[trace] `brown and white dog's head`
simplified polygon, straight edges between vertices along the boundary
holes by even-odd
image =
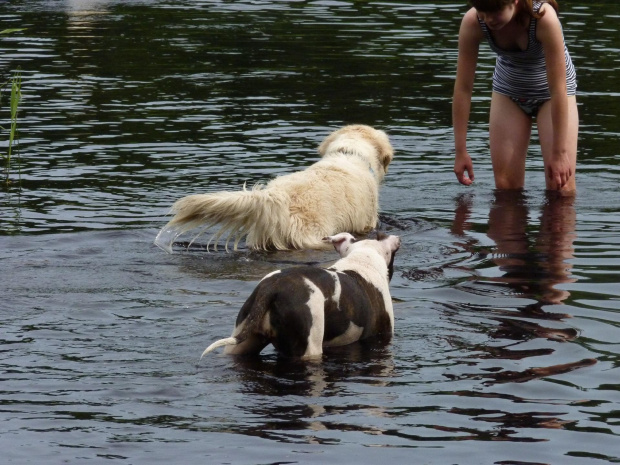
[[[393,268],[395,253],[400,248],[401,242],[400,237],[393,235],[389,235],[379,232],[377,234],[377,239],[369,239],[358,241],[349,233],[345,232],[323,238],[324,242],[331,243],[342,258],[346,257],[359,248],[369,247],[376,251],[385,261],[389,273],[388,277],[390,281],[393,274]]]
[[[336,153],[354,155],[364,158],[370,165],[377,175],[378,180],[382,181],[393,158],[393,149],[388,137],[385,132],[366,125],[348,125],[330,134],[319,146],[318,150],[321,157]]]

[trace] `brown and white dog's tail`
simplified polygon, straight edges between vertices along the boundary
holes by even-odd
[[[214,350],[220,347],[225,346],[232,345],[236,345],[240,342],[239,341],[236,337],[228,337],[214,342],[205,349],[200,358],[204,357],[205,355]]]
[[[247,243],[255,247],[283,249],[287,248],[280,232],[288,230],[289,214],[289,199],[259,185],[250,190],[244,188],[240,191],[227,191],[205,194],[190,195],[180,199],[173,204],[171,211],[175,216],[159,231],[154,244],[171,254],[174,241],[182,234],[196,228],[200,228],[192,241],[208,228],[219,226],[218,230],[212,235],[207,248],[213,240],[216,251],[218,241],[222,236],[226,236],[226,250],[231,238],[234,238],[234,250],[243,237],[247,236]]]
[[[269,320],[266,316],[272,307],[274,298],[277,293],[269,284],[267,287],[261,285],[272,275],[278,274],[279,270],[266,276],[256,288],[241,309],[238,318],[242,317],[242,321],[239,321],[230,337],[217,340],[207,347],[202,354],[201,358],[208,353],[220,347],[226,347],[225,352],[231,355],[258,354],[268,343],[269,336],[272,331],[271,325],[265,321]]]

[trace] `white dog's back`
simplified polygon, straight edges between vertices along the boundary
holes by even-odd
[[[175,215],[160,232],[155,241],[158,246],[170,252],[173,241],[184,232],[197,228],[203,228],[200,232],[217,225],[219,229],[212,238],[216,243],[222,237],[226,237],[226,246],[232,237],[236,249],[239,240],[245,236],[248,247],[256,249],[289,249],[324,248],[322,238],[340,231],[364,233],[376,226],[378,214],[379,185],[393,156],[392,149],[385,133],[366,126],[356,125],[343,128],[331,134],[319,147],[322,159],[304,170],[275,178],[266,185],[233,192],[228,191],[206,194],[191,195],[176,201],[171,210]]]

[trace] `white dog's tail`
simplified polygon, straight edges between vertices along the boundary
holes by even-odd
[[[232,345],[236,345],[240,342],[237,338],[233,337],[228,337],[214,342],[205,349],[201,356],[201,359],[208,353],[220,347],[225,346]]]
[[[155,244],[167,252],[172,253],[172,244],[181,234],[196,228],[201,228],[192,241],[208,228],[218,225],[219,229],[212,237],[207,246],[214,240],[216,251],[218,241],[222,236],[226,236],[226,251],[231,238],[234,237],[234,247],[235,251],[239,242],[246,235],[249,247],[287,249],[287,239],[282,236],[282,232],[290,230],[289,200],[287,196],[277,194],[259,185],[248,191],[244,186],[243,190],[234,192],[228,191],[187,196],[176,201],[170,210],[175,216],[161,229],[155,240]]]

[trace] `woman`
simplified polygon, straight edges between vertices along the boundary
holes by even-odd
[[[485,39],[498,55],[493,81],[489,128],[491,156],[496,189],[523,189],[525,177],[525,160],[531,134],[532,120],[536,118],[545,169],[546,189],[574,193],[578,130],[578,114],[576,100],[576,79],[574,67],[565,45],[561,26],[557,14],[558,7],[555,0],[542,2],[530,0],[470,0],[471,9],[464,16],[460,28],[457,73],[453,98],[453,119],[456,153],[454,170],[458,181],[469,186],[474,180],[473,164],[466,145],[469,114],[479,47]]]

